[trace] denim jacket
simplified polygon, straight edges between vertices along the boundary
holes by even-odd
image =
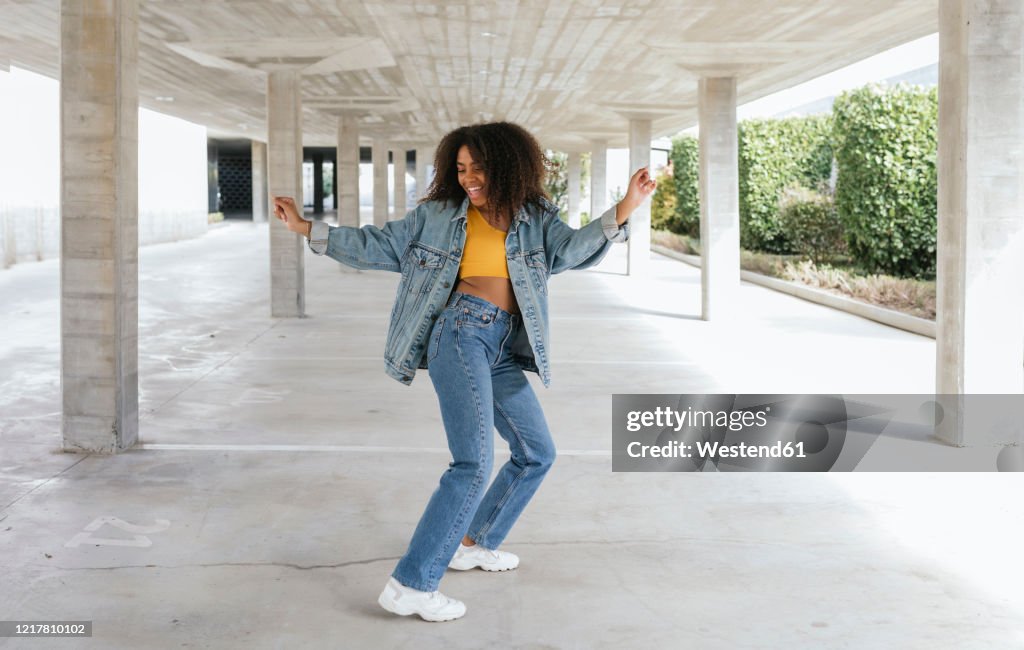
[[[459,204],[435,201],[421,203],[401,220],[390,221],[383,226],[331,226],[321,221],[313,221],[308,245],[312,251],[358,269],[401,272],[401,278],[389,322],[384,355],[386,374],[409,386],[418,369],[425,369],[427,341],[435,320],[444,309],[455,284],[466,239],[468,197]],[[523,369],[538,373],[545,387],[550,386],[548,296],[547,282],[551,274],[594,266],[606,255],[612,243],[628,241],[630,223],[616,224],[616,206],[578,230],[559,219],[557,207],[543,199],[540,207],[522,207],[513,220],[506,237],[506,257],[512,287],[521,312],[523,326],[512,345],[513,361]]]

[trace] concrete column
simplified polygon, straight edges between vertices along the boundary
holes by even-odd
[[[267,222],[269,213],[269,197],[267,175],[267,144],[253,140],[251,144],[252,192],[252,213],[254,222]]]
[[[630,218],[630,237],[628,241],[627,275],[644,275],[649,271],[651,234],[650,221],[650,196],[634,212]],[[634,118],[629,120],[629,149],[630,165],[628,174],[632,175],[639,168],[650,165],[651,149],[651,120]]]
[[[379,137],[375,137],[372,142],[373,188],[373,224],[381,228],[388,219],[388,146],[384,140]]]
[[[1024,51],[1024,9],[1018,0],[950,0],[939,3],[939,75],[936,392],[943,395],[1021,393],[1024,388],[1024,293],[1020,290],[1024,271],[1024,109],[1022,62]],[[970,413],[946,411],[949,416],[937,427],[940,437],[957,446],[1006,444],[1014,438],[1009,430],[1001,437],[970,425]]]
[[[338,178],[338,162],[335,154],[335,158],[331,160],[332,174],[332,205],[334,210],[337,211],[338,205],[338,186],[337,182]]]
[[[208,140],[207,147],[207,179],[208,201],[208,213],[215,213],[220,211],[219,200],[219,154],[218,145]]]
[[[416,158],[416,197],[422,198],[433,179],[433,160],[435,151],[433,147],[418,147],[415,154]]]
[[[302,188],[302,147],[300,73],[293,71],[275,71],[268,73],[267,100],[269,175],[270,194],[294,197],[300,210],[303,203]],[[277,317],[304,317],[304,264],[303,249],[305,238],[273,223],[270,228],[271,315]]]
[[[581,162],[579,152],[568,152],[567,157],[567,166],[568,224],[574,228],[579,228],[581,225],[580,212],[580,190]]]
[[[338,131],[338,148],[337,152],[338,166],[338,174],[335,180],[338,191],[338,225],[347,225],[356,227],[360,226],[359,189],[359,162],[360,154],[358,128],[358,117],[351,115],[344,115],[339,118]]]
[[[404,218],[407,209],[406,190],[406,174],[407,170],[406,157],[406,150],[401,146],[393,151],[394,171],[394,218],[399,219]]]
[[[323,154],[312,154],[313,172],[313,212],[316,214],[322,214],[324,210],[323,164],[324,160]]]
[[[737,306],[740,277],[739,210],[738,189],[738,143],[736,109],[736,79],[732,77],[701,78],[698,88],[700,237],[702,256],[702,320],[711,320],[712,314],[727,314]]]
[[[114,452],[134,446],[138,433],[138,0],[112,0],[102,3],[62,0],[60,4],[61,142],[60,177],[61,195],[61,338],[62,444],[65,451]]]
[[[608,202],[607,189],[607,143],[602,140],[595,140],[592,144],[591,158],[590,219],[597,219],[607,207]]]

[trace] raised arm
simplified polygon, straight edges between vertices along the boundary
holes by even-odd
[[[337,261],[358,269],[400,271],[400,260],[415,232],[420,212],[419,208],[412,210],[402,219],[387,222],[383,227],[368,225],[359,228],[351,226],[331,226],[321,221],[308,221],[300,215],[292,197],[273,197],[275,216],[282,221],[289,230],[304,235],[309,241],[309,247],[317,255],[326,255]]]
[[[612,243],[625,242],[629,237],[629,218],[635,209],[655,190],[656,182],[650,178],[648,168],[638,169],[630,179],[626,195],[620,202],[580,229],[574,229],[561,220],[557,215],[551,215],[545,223],[545,244],[550,272],[554,274],[571,269],[583,269],[597,264],[607,253]]]

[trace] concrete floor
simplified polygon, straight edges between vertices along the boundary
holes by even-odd
[[[140,324],[141,446],[114,457],[69,455],[59,451],[58,262],[19,264],[0,274],[0,572],[0,619],[93,620],[93,640],[0,639],[0,648],[483,648],[629,648],[649,645],[702,648],[1024,648],[1024,566],[1020,551],[1023,514],[1020,475],[988,473],[762,474],[612,474],[609,468],[611,392],[764,392],[931,393],[935,342],[754,286],[743,286],[744,317],[731,325],[699,321],[699,277],[695,268],[657,256],[645,290],[623,275],[625,247],[617,245],[600,268],[552,278],[553,384],[548,390],[531,374],[561,453],[544,486],[503,546],[521,555],[521,569],[509,573],[450,572],[440,589],[467,602],[467,617],[445,625],[392,617],[374,602],[448,461],[436,400],[425,370],[407,388],[384,375],[381,354],[397,275],[350,270],[329,259],[307,255],[308,319],[276,320],[268,316],[267,224],[229,223],[198,240],[145,247],[141,252]]]

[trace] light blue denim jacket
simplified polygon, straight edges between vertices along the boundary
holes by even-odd
[[[319,220],[312,223],[309,248],[354,268],[400,272],[402,276],[390,318],[384,353],[386,374],[408,386],[419,369],[426,369],[427,340],[436,319],[443,310],[456,283],[466,236],[468,197],[458,204],[434,201],[421,203],[401,220],[393,220],[382,226],[331,226]],[[541,207],[521,208],[507,232],[506,247],[508,271],[524,324],[512,346],[514,362],[523,369],[538,373],[545,387],[550,385],[548,295],[547,281],[551,274],[590,267],[600,262],[614,242],[626,242],[629,236],[629,220],[620,227],[615,220],[616,206],[578,230],[559,219],[557,207],[543,199]]]

